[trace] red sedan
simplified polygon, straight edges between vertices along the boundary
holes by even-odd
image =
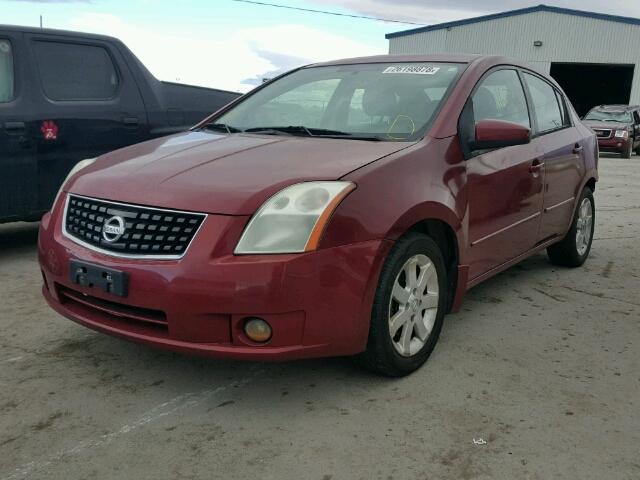
[[[105,333],[172,350],[239,359],[275,360],[352,354],[365,366],[388,375],[406,375],[422,365],[435,347],[446,313],[459,309],[466,290],[545,248],[553,263],[577,268],[586,260],[592,243],[595,212],[593,194],[597,178],[597,141],[594,133],[583,125],[557,83],[517,61],[497,57],[443,55],[402,57],[384,56],[337,61],[300,68],[263,85],[219,111],[188,132],[139,144],[81,163],[65,183],[51,212],[42,219],[39,247],[46,301],[58,312],[79,323]]]

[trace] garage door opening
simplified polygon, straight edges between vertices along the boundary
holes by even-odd
[[[590,64],[572,63],[551,63],[550,74],[564,90],[573,104],[577,112],[581,116],[585,115],[592,107],[604,104],[629,104],[635,65]]]

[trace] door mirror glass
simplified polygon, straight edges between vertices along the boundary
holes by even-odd
[[[475,125],[475,137],[470,146],[472,150],[479,150],[501,148],[511,146],[527,144],[531,141],[531,132],[530,128],[517,123],[500,120],[487,119],[489,120],[482,120]]]

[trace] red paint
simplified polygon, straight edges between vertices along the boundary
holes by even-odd
[[[57,140],[58,136],[58,126],[54,121],[48,120],[42,123],[41,127],[41,131],[44,139],[50,141]]]
[[[454,311],[460,307],[467,289],[565,235],[575,210],[573,200],[546,212],[547,208],[578,195],[588,180],[597,179],[597,140],[571,110],[572,127],[529,139],[528,129],[497,121],[486,122],[475,130],[479,138],[508,140],[523,144],[492,150],[465,160],[457,129],[461,111],[475,85],[491,67],[504,64],[525,65],[499,57],[436,56],[432,57],[398,57],[398,61],[451,61],[470,62],[426,136],[418,142],[375,142],[236,134],[227,136],[194,131],[137,145],[105,155],[65,187],[72,193],[129,203],[210,213],[185,256],[179,261],[135,260],[106,256],[82,247],[62,235],[61,226],[65,195],[42,221],[39,245],[40,262],[47,282],[43,295],[55,310],[77,322],[106,333],[173,350],[242,359],[282,359],[359,353],[365,348],[374,293],[382,265],[395,240],[422,221],[432,220],[450,231],[457,260],[451,273],[456,276],[452,301]],[[300,254],[233,256],[233,251],[250,216],[276,191],[302,180],[349,180],[358,186],[337,207],[321,237],[318,250]],[[69,260],[73,258],[130,273],[129,297],[116,299],[106,293],[73,285],[69,279]],[[242,334],[242,323],[248,315],[266,318],[274,328],[273,338],[265,345],[254,344]],[[147,321],[125,321],[106,305],[100,309],[64,298],[65,289],[87,294],[98,301],[118,302],[125,315],[147,317]],[[389,62],[386,56],[355,60],[348,63]]]
[[[487,143],[489,144],[516,145],[529,143],[531,139],[531,129],[518,124],[510,122],[498,120],[484,120],[477,123],[475,128],[476,142]]]

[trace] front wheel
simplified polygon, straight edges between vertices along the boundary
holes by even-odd
[[[629,159],[632,157],[633,147],[633,141],[631,138],[627,146],[623,152],[622,153],[622,158]]]
[[[549,247],[547,251],[550,261],[555,264],[570,267],[579,267],[585,262],[589,254],[593,240],[595,212],[595,204],[593,194],[590,188],[585,187],[579,199],[578,206],[570,230],[562,241]]]
[[[446,305],[447,291],[446,270],[443,256],[437,244],[428,236],[416,233],[410,233],[399,240],[390,253],[383,267],[374,301],[367,350],[356,359],[361,365],[378,373],[396,377],[404,376],[414,371],[424,364],[436,345],[442,326]]]

